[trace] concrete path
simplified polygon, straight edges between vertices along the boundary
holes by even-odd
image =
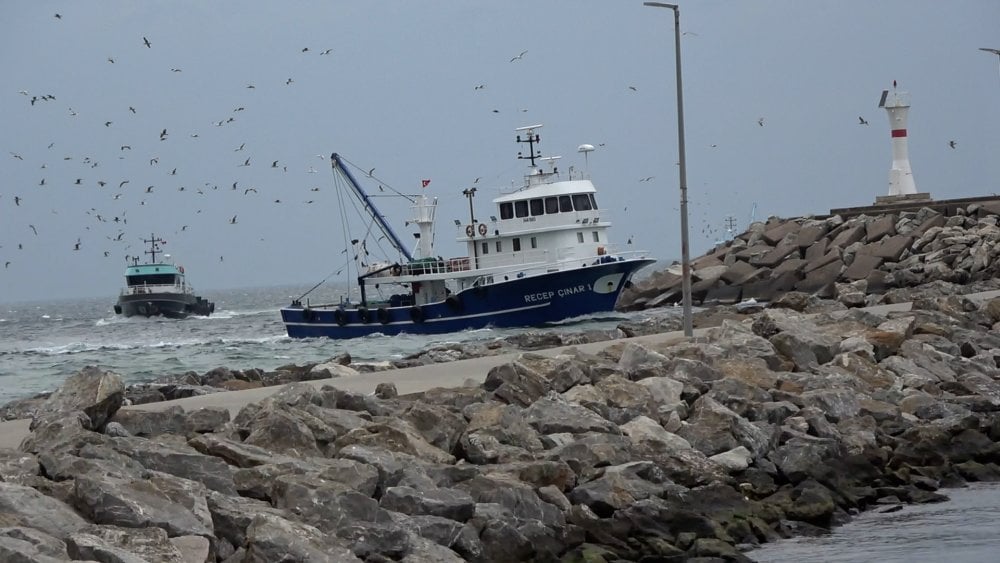
[[[425,391],[437,387],[460,387],[469,379],[482,383],[490,369],[516,358],[520,352],[365,374],[355,377],[325,379],[307,382],[318,388],[329,385],[346,390],[364,393],[372,393],[377,385],[384,382],[394,383],[400,395]],[[282,386],[272,386],[239,391],[222,392],[182,399],[125,407],[127,409],[158,411],[177,405],[188,411],[211,406],[227,408],[233,416],[245,405],[262,400],[278,391]],[[573,347],[587,353],[595,354],[610,346],[621,345],[629,341],[653,346],[673,344],[685,340],[682,331],[675,331],[658,334],[542,350],[535,353],[553,356]],[[16,448],[27,434],[30,420],[23,419],[11,421],[0,422],[0,448]],[[878,313],[910,310],[911,303],[871,306],[867,310]],[[1000,295],[1000,290],[966,295],[979,303]],[[695,329],[694,335],[699,336],[709,329]]]

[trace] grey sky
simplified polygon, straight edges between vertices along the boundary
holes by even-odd
[[[121,285],[125,254],[142,252],[141,238],[156,231],[199,290],[317,282],[337,267],[343,249],[328,162],[315,156],[338,152],[398,190],[417,193],[422,178],[433,180],[426,193],[439,198],[437,251],[445,257],[460,254],[452,219],[468,217],[463,190],[478,177],[477,214],[493,215],[489,200],[521,177],[513,128],[543,122],[541,151],[564,157],[559,166],[584,168],[575,147],[584,142],[598,147],[588,160],[600,204],[614,220],[613,239],[665,259],[680,256],[672,12],[621,1],[472,2],[186,1],[169,2],[7,2],[0,27],[0,140],[0,263],[0,301],[107,295],[110,306]],[[728,214],[744,229],[756,203],[756,217],[818,214],[839,206],[866,205],[885,193],[891,153],[886,113],[876,107],[879,94],[896,80],[912,97],[909,126],[910,157],[917,188],[942,199],[1000,192],[1000,59],[977,48],[1000,47],[1000,1],[968,0],[949,3],[910,0],[819,2],[751,0],[736,2],[681,0],[682,43],[692,255],[703,253],[721,233]],[[402,208],[389,219],[401,228],[407,212]]]

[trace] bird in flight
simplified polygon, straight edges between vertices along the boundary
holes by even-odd
[[[73,249],[74,251],[78,251],[80,250],[81,242],[79,238],[78,238],[75,244]]]
[[[168,134],[166,128],[165,128],[161,131],[160,135],[160,139],[161,141],[165,140]]]
[[[14,199],[16,207],[17,206],[19,206],[21,201],[21,199],[19,196],[15,196]]]
[[[250,164],[250,158],[248,157],[242,165],[238,165],[241,166],[249,166]]]
[[[147,38],[145,37],[143,37],[143,41],[144,45],[148,48],[151,48],[151,44]]]
[[[374,167],[369,170],[367,175],[370,177],[372,176],[375,169]]]
[[[229,220],[229,224],[236,224],[237,222],[237,215],[235,215]]]
[[[1000,49],[986,48],[979,48],[980,50],[985,52],[994,54],[1000,57]]]
[[[957,142],[954,140],[950,140],[948,144],[949,144],[950,148],[955,149],[957,146]]]
[[[859,116],[859,124],[862,125],[869,125],[869,122],[866,120],[861,116]]]
[[[286,85],[291,85],[289,84],[293,83],[293,79],[292,78],[288,78],[286,81]]]
[[[635,86],[631,86],[631,85],[627,88],[633,91],[637,91],[637,88]]]
[[[238,148],[234,149],[234,152],[237,152],[243,150],[245,146],[245,143],[242,143]]]
[[[484,84],[480,84],[476,86],[475,85],[474,90],[478,90],[485,89],[486,85]]]
[[[650,177],[646,177],[639,180],[641,182],[647,182],[652,180],[656,177],[654,176],[648,176]]]
[[[511,58],[510,61],[511,62],[522,59],[524,55],[529,51],[526,50],[521,52],[518,55]]]
[[[763,117],[759,117],[757,121],[758,125],[762,127],[764,126],[764,121],[765,121]]]
[[[54,16],[57,19],[62,19],[62,18],[61,14],[57,13],[55,13]]]
[[[331,53],[332,51],[332,49],[326,49],[319,54],[322,55],[327,55]]]
[[[29,228],[33,231],[34,235],[38,236],[37,235],[37,230],[35,226],[31,224],[29,224]]]
[[[277,168],[278,166],[278,160],[274,160],[276,161],[273,161],[271,167],[273,168]]]
[[[114,64],[115,62],[115,61],[112,57],[108,57],[107,60],[109,63]]]

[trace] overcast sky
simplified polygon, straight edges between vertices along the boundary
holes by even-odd
[[[123,282],[124,256],[142,252],[142,237],[156,232],[199,290],[315,283],[342,263],[343,238],[327,155],[336,151],[389,186],[412,194],[428,178],[427,194],[439,198],[437,252],[448,257],[461,253],[453,220],[468,217],[467,201],[461,192],[479,178],[476,203],[479,216],[495,214],[490,201],[522,176],[513,129],[541,122],[542,153],[562,156],[561,169],[585,167],[576,146],[594,144],[588,163],[600,204],[614,223],[612,238],[665,260],[680,257],[673,13],[634,1],[380,2],[171,1],[167,2],[5,2],[0,23],[0,141],[0,302],[107,295],[111,303]],[[723,233],[728,215],[744,230],[756,207],[756,218],[826,213],[832,207],[867,205],[886,193],[891,156],[887,118],[876,102],[894,80],[913,97],[909,125],[910,158],[917,188],[939,199],[1000,193],[1000,58],[978,48],[1000,48],[1000,3],[995,0],[923,1],[681,0],[682,50],[692,257],[702,254]],[[409,210],[401,206],[388,217],[401,231]]]

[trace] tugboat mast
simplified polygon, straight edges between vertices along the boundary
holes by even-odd
[[[151,263],[156,263],[156,255],[160,250],[158,244],[165,242],[164,240],[155,236],[155,234],[151,234],[151,239],[143,239],[143,242],[150,245],[150,250],[146,250],[144,254],[151,254]]]

